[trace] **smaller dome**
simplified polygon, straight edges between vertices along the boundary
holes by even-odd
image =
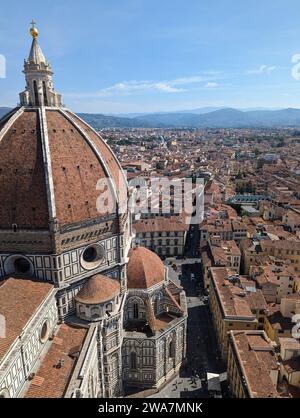
[[[75,301],[86,304],[99,304],[108,301],[112,299],[120,293],[120,285],[118,281],[106,276],[98,274],[99,275],[92,276],[83,286],[75,297]]]
[[[145,289],[153,286],[163,281],[165,274],[164,269],[164,265],[160,258],[153,252],[149,250],[144,247],[138,247],[132,248],[129,252],[129,260],[127,270],[127,278],[128,288],[137,289]]]

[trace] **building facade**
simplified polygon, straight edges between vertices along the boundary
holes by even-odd
[[[185,223],[184,219],[178,216],[174,216],[167,218],[162,217],[158,218],[142,219],[135,222],[133,226],[134,228],[137,241],[142,245],[151,250],[155,250],[159,255],[167,257],[172,256],[183,256],[184,254],[187,234],[189,228],[189,224]]]

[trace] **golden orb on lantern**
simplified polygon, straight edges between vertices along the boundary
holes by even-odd
[[[30,33],[33,38],[37,38],[38,36],[38,30],[35,26],[35,22],[36,23],[33,19],[31,23],[32,27],[30,29]]]

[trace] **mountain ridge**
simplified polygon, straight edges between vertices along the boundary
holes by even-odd
[[[87,122],[92,125],[95,129],[114,128],[265,128],[288,127],[300,127],[300,109],[293,108],[265,110],[242,110],[228,107],[210,111],[205,113],[173,112],[162,112],[147,114],[143,114],[133,117],[114,116],[104,114],[82,113],[77,114]],[[0,119],[11,109],[7,107],[0,107]]]

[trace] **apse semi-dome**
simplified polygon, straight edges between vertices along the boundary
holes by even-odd
[[[146,289],[151,287],[164,281],[165,273],[164,265],[160,258],[153,252],[144,247],[138,246],[139,247],[132,248],[129,252],[129,260],[127,268],[127,285],[129,289]]]
[[[120,285],[118,281],[107,276],[99,274],[93,276],[89,279],[87,281],[80,290],[75,297],[75,301],[85,304],[100,304],[109,301],[120,294]]]
[[[32,31],[33,40],[29,56],[24,65],[26,84],[25,91],[20,94],[20,105],[4,117],[0,122],[0,229],[10,229],[14,224],[20,229],[46,229],[51,222],[63,226],[98,218],[116,211],[116,207],[110,204],[120,200],[120,190],[127,192],[127,185],[119,163],[113,152],[97,132],[75,114],[68,110],[62,105],[61,96],[53,88],[51,66],[46,60],[37,42],[38,31]],[[97,198],[99,203],[102,198],[103,204],[97,206]]]

